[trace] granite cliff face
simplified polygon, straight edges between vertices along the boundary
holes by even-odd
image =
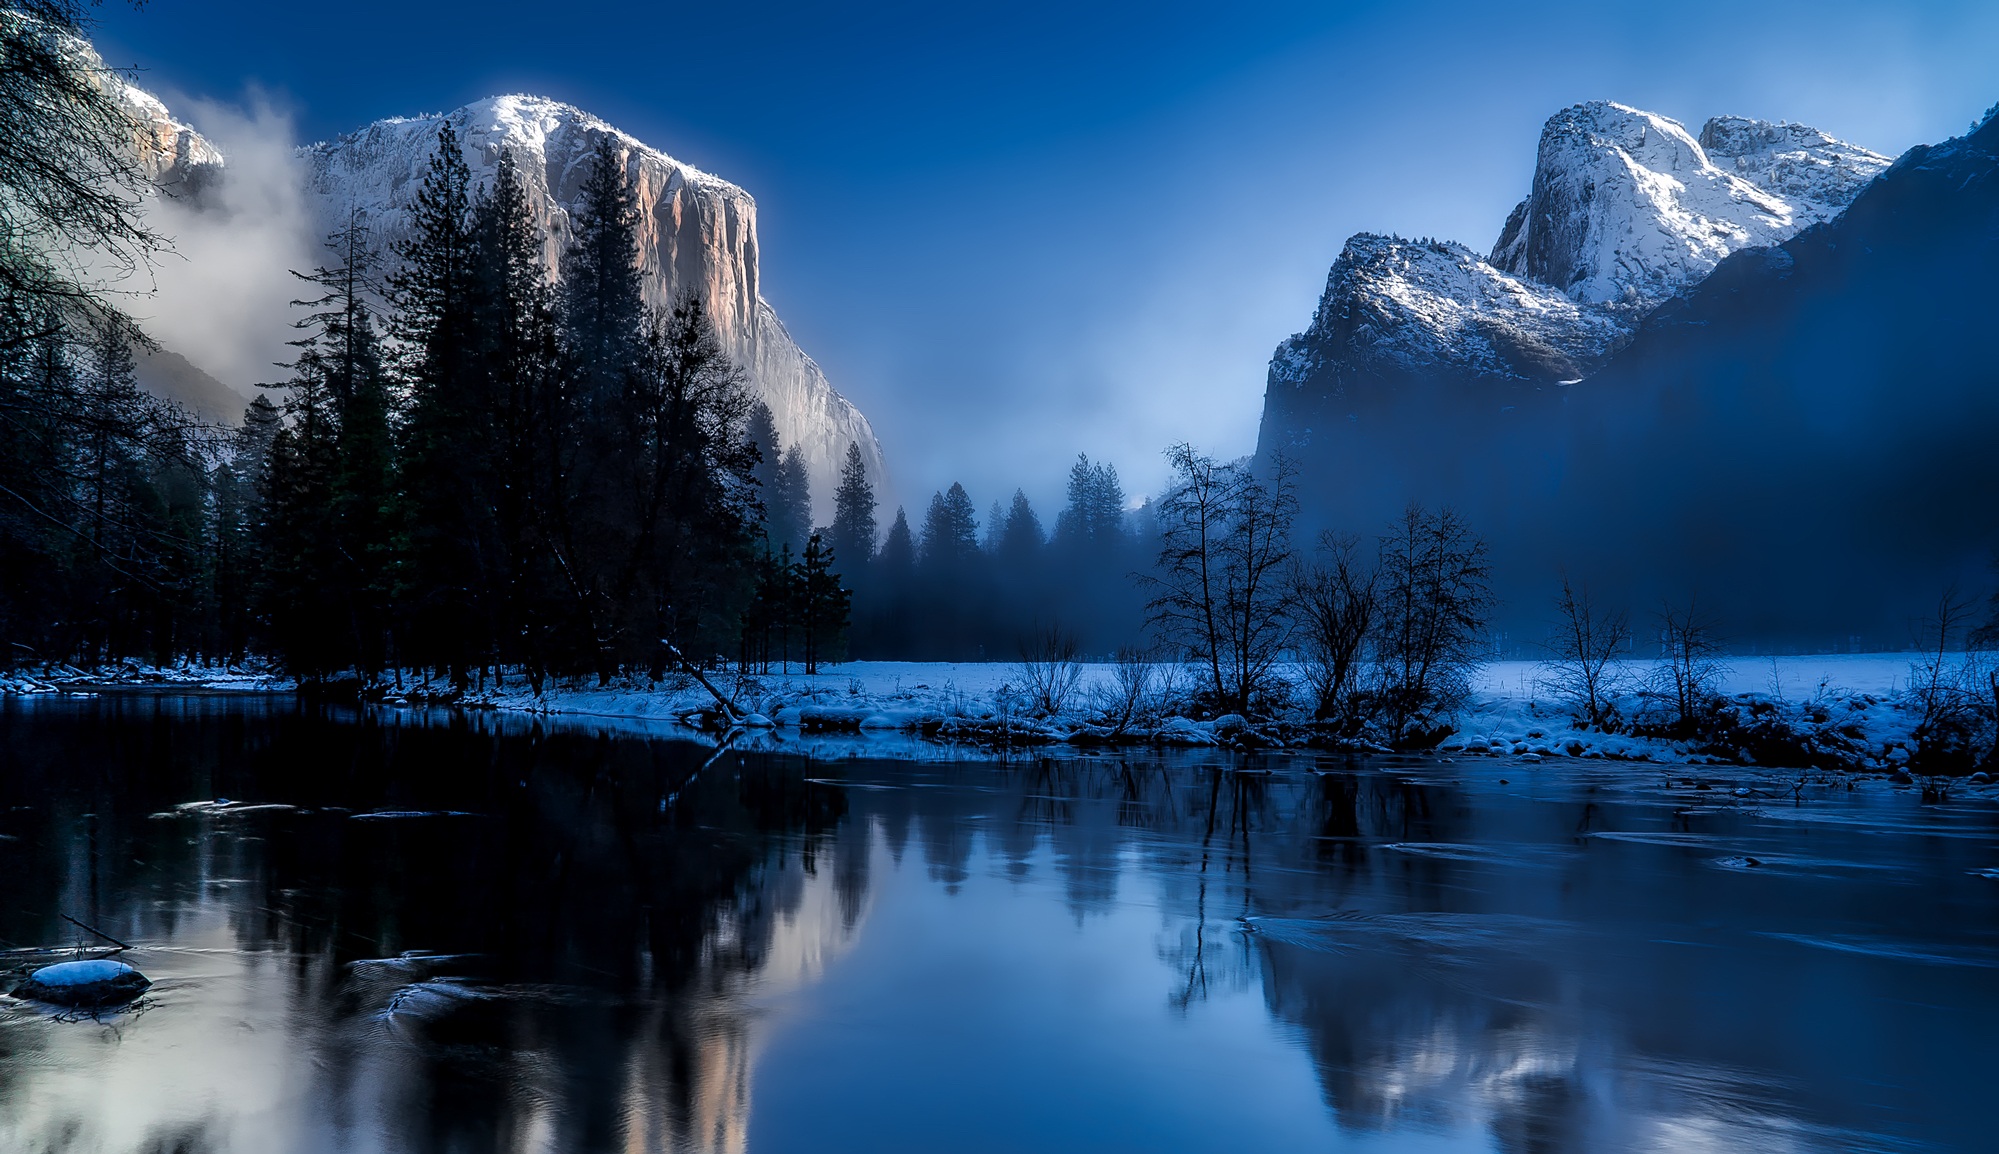
[[[180,194],[221,170],[225,162],[221,151],[189,125],[175,119],[164,103],[150,93],[128,83],[118,82],[121,102],[132,119],[134,147],[145,175],[169,195]]]
[[[1333,267],[1310,328],[1281,344],[1271,363],[1259,451],[1311,456],[1314,441],[1438,387],[1470,393],[1457,402],[1489,414],[1587,378],[1629,341],[1648,312],[1704,277],[1733,252],[1776,244],[1835,215],[1890,163],[1888,158],[1805,127],[1721,116],[1706,123],[1698,139],[1669,118],[1610,102],[1591,102],[1557,112],[1543,127],[1531,193],[1511,212],[1489,257],[1452,243],[1361,234],[1351,238]]]
[[[878,489],[887,487],[883,454],[867,418],[832,386],[819,366],[798,347],[761,293],[756,203],[744,189],[673,159],[575,107],[539,97],[512,95],[486,99],[441,116],[386,120],[304,150],[309,196],[327,224],[358,210],[369,227],[372,244],[385,255],[410,234],[408,214],[445,119],[457,131],[474,184],[491,181],[503,152],[510,152],[526,178],[533,210],[547,237],[544,257],[553,274],[570,237],[571,220],[597,140],[608,135],[622,154],[639,209],[640,264],[648,303],[664,306],[685,292],[703,299],[724,346],[750,376],[753,390],[769,405],[785,446],[799,446],[809,460],[815,513],[821,523],[830,519],[833,492],[849,443],[858,444]]]
[[[1833,139],[1815,129],[1728,117],[1710,120],[1698,141],[1674,120],[1615,103],[1592,102],[1565,109],[1545,123],[1531,194],[1512,212],[1489,259],[1498,269],[1548,284],[1582,303],[1646,309],[1700,279],[1734,250],[1771,245],[1833,215],[1890,162],[1888,158]]]

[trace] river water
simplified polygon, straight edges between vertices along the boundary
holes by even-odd
[[[1988,792],[1932,803],[1882,782],[1809,784],[1795,795],[1779,775],[1704,767],[1705,785],[1646,766],[1222,754],[1052,754],[993,761],[909,743],[731,750],[642,726],[315,708],[255,696],[112,695],[0,703],[0,947],[66,947],[95,940],[64,914],[134,946],[122,955],[156,983],[130,1010],[87,1018],[0,998],[0,1150],[33,1152],[746,1151],[1375,1150],[1387,1151],[1992,1150],[1988,1103],[1999,1074],[1999,805]]]

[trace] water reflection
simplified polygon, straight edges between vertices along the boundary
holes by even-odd
[[[1882,789],[1826,790],[1782,813],[1681,790],[1645,773],[1228,757],[1037,756],[1006,762],[798,756],[790,747],[725,751],[627,726],[317,710],[237,698],[122,697],[0,705],[0,937],[8,947],[71,942],[65,912],[128,941],[156,986],[137,1013],[71,1023],[18,1003],[0,1010],[0,1149],[39,1151],[453,1151],[1378,1148],[1530,1151],[1975,1148],[1998,1011],[1995,827],[1989,797],[1934,808]]]

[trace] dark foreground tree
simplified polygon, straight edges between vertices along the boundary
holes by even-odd
[[[390,664],[395,534],[394,448],[390,428],[391,390],[370,298],[372,265],[365,226],[355,217],[327,239],[334,260],[298,277],[321,291],[319,296],[294,303],[311,310],[297,325],[306,335],[293,343],[301,352],[292,367],[285,427],[273,441],[264,497],[267,545],[261,601],[273,646],[289,669],[319,679],[351,668],[371,680]]]
[[[1650,689],[1654,698],[1664,702],[1670,714],[1669,729],[1674,736],[1687,737],[1701,733],[1715,713],[1723,669],[1723,644],[1717,620],[1697,596],[1690,595],[1684,602],[1663,601],[1654,616],[1659,633],[1661,661],[1654,674]]]
[[[107,326],[130,338],[139,334],[111,297],[143,287],[136,280],[167,241],[146,225],[141,209],[149,184],[134,147],[134,125],[120,98],[124,81],[84,44],[86,5],[75,0],[15,0],[0,10],[0,349],[13,349],[43,338]]]
[[[1346,730],[1357,730],[1362,717],[1363,664],[1367,642],[1372,633],[1377,597],[1375,569],[1361,558],[1359,539],[1351,534],[1322,533],[1314,556],[1300,560],[1292,572],[1290,598],[1295,625],[1293,637],[1312,699],[1315,720],[1339,723]]]
[[[1587,588],[1575,586],[1565,575],[1556,602],[1557,618],[1546,645],[1550,657],[1543,669],[1543,684],[1570,707],[1579,721],[1591,728],[1612,731],[1618,722],[1613,698],[1621,680],[1617,663],[1629,640],[1629,615],[1623,610],[1603,607],[1593,600]]]
[[[1460,705],[1471,690],[1471,679],[1490,651],[1485,629],[1492,602],[1486,545],[1451,508],[1430,512],[1412,503],[1381,542],[1375,637],[1375,690],[1381,723],[1395,744],[1418,742],[1433,734],[1441,736],[1435,717]]]
[[[1143,580],[1152,594],[1148,607],[1152,626],[1163,641],[1179,648],[1201,668],[1216,709],[1243,712],[1275,688],[1271,670],[1285,645],[1288,631],[1288,591],[1282,576],[1291,558],[1290,531],[1297,507],[1289,465],[1280,460],[1272,476],[1259,476],[1248,461],[1222,464],[1183,443],[1167,450],[1174,480],[1158,507],[1161,546],[1155,570]]]

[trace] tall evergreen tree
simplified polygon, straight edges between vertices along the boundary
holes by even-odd
[[[885,578],[906,582],[916,563],[916,552],[914,538],[904,509],[898,506],[895,518],[885,539],[879,557]]]
[[[922,534],[921,561],[925,567],[942,570],[967,568],[978,553],[978,523],[972,502],[961,484],[954,482],[946,492],[934,494],[926,513]]]
[[[774,487],[768,498],[768,516],[773,540],[800,550],[811,532],[811,500],[809,488],[809,470],[803,454],[796,445],[786,451],[776,473]]]
[[[254,592],[270,648],[289,671],[306,678],[321,678],[345,667],[353,651],[340,624],[349,615],[343,580],[350,560],[342,556],[333,506],[338,453],[338,421],[323,361],[316,349],[307,347],[293,364],[284,408],[285,424],[273,439],[259,501],[264,510],[259,534],[260,580]]]
[[[1057,521],[1056,538],[1065,545],[1102,549],[1124,539],[1123,516],[1124,494],[1114,466],[1107,463],[1092,464],[1086,455],[1080,454],[1071,468],[1067,488],[1067,504]]]
[[[1044,544],[1043,530],[1039,520],[1023,490],[1016,489],[1010,506],[1004,515],[1003,528],[999,535],[998,554],[1007,561],[1017,566],[1032,561]]]
[[[823,544],[821,536],[815,533],[810,536],[798,567],[798,603],[806,674],[817,674],[821,662],[839,661],[845,654],[845,640],[850,617],[851,594],[843,587],[834,569],[835,558],[831,548]]]
[[[352,666],[368,679],[381,673],[389,660],[394,548],[394,458],[390,424],[391,390],[369,297],[373,264],[359,214],[354,215],[326,241],[334,261],[296,276],[320,290],[320,296],[294,303],[312,311],[296,324],[306,335],[292,343],[302,351],[293,366],[287,426],[274,447],[266,502],[272,560],[266,571],[265,600],[275,641],[290,666],[309,676],[323,676]]]
[[[587,405],[607,405],[622,387],[627,369],[635,362],[644,310],[641,273],[638,266],[636,197],[628,179],[625,157],[616,137],[607,131],[596,138],[573,224],[571,240],[562,257],[561,306],[564,334]]]
[[[875,492],[868,476],[864,457],[858,444],[850,442],[842,470],[840,483],[835,493],[835,513],[828,541],[837,556],[844,558],[850,574],[864,571],[876,552],[877,529]]]
[[[630,456],[646,407],[640,403],[645,311],[638,262],[635,200],[615,137],[605,133],[596,140],[562,262],[559,310],[562,362],[547,433],[556,488],[551,494],[542,539],[566,596],[568,622],[556,630],[581,645],[573,654],[608,679],[630,638],[621,636],[621,596],[634,590],[644,566],[633,555],[647,551],[657,525],[641,527],[633,520],[662,499],[642,477],[649,465]]]
[[[411,206],[412,235],[397,248],[403,264],[389,282],[399,366],[408,401],[400,433],[401,574],[398,584],[409,659],[448,668],[455,683],[465,685],[467,664],[494,656],[498,641],[500,544],[494,514],[504,466],[483,325],[492,312],[479,297],[494,286],[481,272],[468,169],[450,120],[444,120],[424,181]]]
[[[757,448],[758,460],[752,471],[767,512],[771,494],[776,486],[777,473],[782,461],[782,444],[770,409],[764,401],[758,400],[752,404],[745,426],[745,439]]]
[[[534,216],[527,189],[510,149],[501,153],[491,191],[482,190],[473,203],[477,292],[490,428],[494,439],[493,538],[499,554],[485,569],[494,585],[486,600],[500,618],[495,631],[501,653],[524,662],[537,686],[546,669],[553,613],[550,594],[557,586],[540,543],[560,518],[564,489],[561,479],[573,452],[573,404],[560,366],[554,298],[543,259],[544,235]]]
[[[254,608],[261,579],[261,541],[264,515],[263,496],[266,490],[271,450],[283,420],[277,407],[261,392],[245,410],[243,425],[232,434],[226,455],[214,471],[214,525],[211,538],[218,657],[235,664],[248,657],[253,643],[263,640],[257,633]]]
[[[983,551],[992,558],[997,558],[1000,552],[1002,538],[1006,527],[1007,509],[996,498],[989,507],[981,546]]]

